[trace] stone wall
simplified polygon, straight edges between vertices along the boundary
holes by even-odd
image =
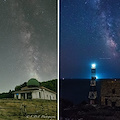
[[[101,105],[106,105],[111,106],[115,107],[113,106],[120,106],[120,79],[110,79],[106,80],[102,80],[101,83]]]

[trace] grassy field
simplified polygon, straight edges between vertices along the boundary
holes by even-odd
[[[56,101],[40,100],[20,100],[4,99],[0,99],[0,120],[48,120],[46,119],[51,120],[56,120],[57,118],[57,103]]]

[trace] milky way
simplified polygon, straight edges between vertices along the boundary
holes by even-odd
[[[90,71],[89,67],[92,63],[96,63],[97,65],[97,70],[98,78],[119,78],[120,76],[120,72],[119,74],[120,68],[120,15],[120,1],[118,0],[112,1],[114,0],[76,0],[72,1],[72,0],[68,1],[60,0],[61,10],[61,22],[60,26],[61,30],[61,37],[60,42],[61,48],[60,59],[60,67],[61,75],[60,73],[61,78],[90,78]]]
[[[116,4],[116,7],[119,11],[120,7],[120,2],[118,1],[115,3],[110,1],[98,0],[92,0],[90,1],[86,1],[85,5],[86,4],[89,4],[92,8],[96,10],[96,13],[98,17],[100,25],[99,24],[100,30],[101,31],[99,31],[101,35],[105,41],[106,46],[108,46],[108,48],[109,54],[113,55],[110,57],[118,57],[119,55],[119,51],[120,53],[119,48],[120,50],[119,45],[119,41],[115,40],[119,38],[119,34],[117,34],[115,33],[117,32],[119,33],[119,29],[118,29],[120,25],[119,17],[118,15],[116,19],[116,16],[111,12],[114,11],[114,8],[111,7],[113,7],[111,3]]]
[[[6,58],[3,63],[2,61],[1,63],[2,69],[0,73],[1,75],[1,83],[2,81],[4,87],[2,88],[1,86],[0,91],[7,91],[10,89],[14,89],[15,86],[24,83],[22,82],[26,82],[31,78],[35,78],[41,82],[57,78],[57,53],[56,20],[56,1],[54,0],[50,1],[38,0],[8,0],[2,0],[4,1],[0,1],[0,9],[1,13],[0,20],[1,18],[0,28],[1,34],[0,32],[1,40],[0,38],[1,46],[0,44],[1,52],[1,56],[3,59]],[[10,82],[11,83],[9,87],[5,85],[9,80]],[[9,50],[6,49],[8,48]]]

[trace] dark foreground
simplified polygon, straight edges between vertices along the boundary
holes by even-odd
[[[120,120],[120,108],[114,108],[106,106],[94,106],[87,104],[83,105],[70,106],[62,109],[61,107],[60,112],[60,120]]]

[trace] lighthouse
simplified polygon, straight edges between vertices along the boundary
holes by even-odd
[[[91,74],[90,87],[88,98],[89,98],[90,104],[95,104],[96,102],[97,95],[96,84],[96,64],[92,64],[91,67]]]

